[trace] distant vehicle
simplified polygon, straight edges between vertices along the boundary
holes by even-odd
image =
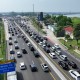
[[[20,62],[20,68],[21,70],[25,70],[26,68],[26,64],[25,66],[24,62]]]
[[[18,43],[17,39],[14,39],[14,43]]]
[[[17,56],[18,58],[22,57],[22,54],[19,52],[17,52]]]
[[[58,63],[63,69],[68,70],[69,68],[67,64],[68,63],[66,63],[63,61],[59,61]]]
[[[54,44],[54,47],[57,49],[61,49],[58,44]]]
[[[47,64],[43,63],[42,62],[41,66],[44,72],[49,72],[49,68],[48,68]]]
[[[56,49],[53,45],[50,49],[51,49],[54,53]]]
[[[19,46],[17,45],[15,45],[15,49],[19,49]]]
[[[40,57],[39,53],[36,51],[33,52],[33,53],[35,57]]]
[[[9,37],[9,40],[12,40],[12,37]]]
[[[15,71],[11,71],[13,72],[7,72],[7,80],[17,80],[17,72]]]
[[[65,61],[67,61],[68,60],[66,55],[60,55],[60,58]]]
[[[71,63],[69,60],[68,65],[69,65],[73,68],[77,68],[77,66],[75,62],[71,61]]]
[[[50,57],[53,57],[51,58],[56,59],[57,58],[55,54],[56,53],[51,52],[53,53],[49,53]]]
[[[80,75],[77,71],[71,70],[69,70],[70,75],[76,80],[80,80]]]
[[[34,72],[38,71],[38,70],[35,64],[33,62],[30,66],[31,71]]]
[[[62,55],[61,50],[56,50],[55,52],[58,56]]]
[[[13,45],[12,41],[9,41],[9,45]]]
[[[32,45],[30,46],[29,47],[31,51],[35,51],[34,47]]]
[[[10,54],[15,54],[15,51],[12,49],[10,49]]]
[[[25,51],[27,50],[23,48],[22,51],[23,54],[27,54],[29,52]]]

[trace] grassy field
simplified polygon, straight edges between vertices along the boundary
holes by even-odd
[[[4,26],[2,21],[0,21],[0,59],[3,59],[0,61],[5,61],[6,57],[6,44],[5,37]],[[0,74],[0,80],[5,80],[5,76],[7,75],[3,74]]]
[[[80,23],[80,18],[74,17],[73,16],[72,20],[74,27],[75,25]]]
[[[74,51],[75,47],[76,45],[77,47],[77,43],[76,40],[71,40],[67,41],[67,42],[62,39],[58,40],[69,49],[67,50],[73,55],[79,58],[80,58],[80,54],[79,54]],[[78,47],[80,47],[80,41],[79,39]],[[71,45],[73,46],[70,46]]]

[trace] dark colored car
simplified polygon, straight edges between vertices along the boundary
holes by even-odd
[[[31,51],[35,51],[34,47],[32,45],[30,46],[29,47]]]
[[[69,60],[68,65],[69,65],[73,68],[77,68],[77,66],[75,62],[71,61],[71,63]]]
[[[30,66],[32,72],[34,72],[38,71],[38,70],[35,64],[33,62]]]
[[[63,61],[59,61],[58,63],[63,69],[68,70],[69,69],[68,64]]]
[[[15,54],[15,51],[11,49],[10,50],[10,54]]]
[[[22,53],[25,54],[29,53],[27,52],[26,49],[22,49]]]
[[[35,57],[40,57],[39,53],[36,51],[33,52],[33,53]]]
[[[19,46],[17,45],[15,45],[15,49],[19,49]]]
[[[13,43],[11,42],[9,42],[9,45],[13,45]]]
[[[48,47],[44,47],[44,50],[48,53],[50,53],[50,51]]]
[[[9,37],[9,40],[12,40],[12,37]]]

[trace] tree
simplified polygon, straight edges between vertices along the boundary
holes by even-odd
[[[66,40],[70,39],[70,35],[66,34],[68,35],[65,35],[65,39],[68,39]]]
[[[75,27],[74,32],[75,33],[73,33],[75,38],[77,42],[78,45],[78,41],[80,38],[80,24],[77,24]]]

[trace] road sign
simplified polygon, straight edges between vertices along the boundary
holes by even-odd
[[[0,64],[0,74],[8,72],[15,71],[15,63],[13,62],[9,62],[11,63]]]

